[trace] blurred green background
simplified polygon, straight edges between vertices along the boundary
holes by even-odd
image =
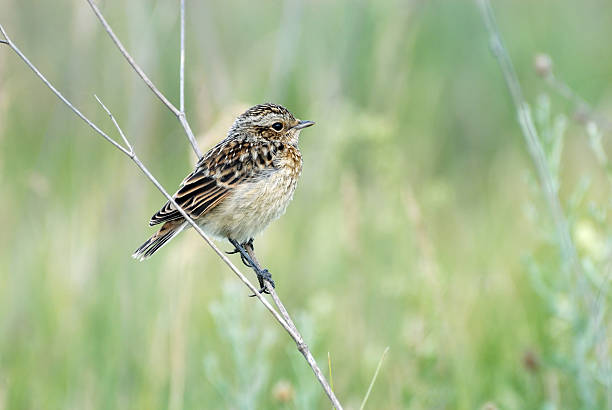
[[[549,168],[559,182],[559,194],[586,273],[586,286],[595,297],[581,303],[581,288],[561,262],[555,232],[499,68],[491,53],[477,6],[471,1],[351,1],[219,2],[187,0],[186,114],[204,150],[223,138],[234,117],[250,105],[271,100],[318,124],[302,134],[303,176],[287,213],[255,241],[259,257],[275,276],[277,289],[327,376],[330,354],[334,389],[346,408],[358,409],[386,345],[390,347],[366,409],[612,409],[609,292],[611,242],[609,166],[603,158],[611,132],[602,128],[604,148],[597,146],[597,134],[576,118],[574,106],[549,88],[532,67],[536,52],[550,54],[557,74],[600,112],[612,116],[612,52],[612,2],[600,0],[499,1],[493,6],[550,159]],[[136,263],[129,254],[153,232],[146,222],[165,200],[128,159],[100,138],[54,97],[8,47],[0,45],[0,211],[4,217],[0,234],[0,408],[89,409],[209,408],[308,409],[331,407],[290,338],[193,231],[186,232],[145,263]],[[84,1],[0,0],[0,22],[23,51],[71,101],[112,136],[116,130],[92,97],[96,93],[114,113],[144,163],[171,193],[193,166],[194,156],[179,124],[124,61]],[[99,6],[129,51],[163,92],[178,105],[178,1],[160,0],[98,1]]]

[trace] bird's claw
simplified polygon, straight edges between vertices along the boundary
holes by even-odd
[[[258,265],[252,258],[246,248],[250,247],[251,251],[254,251],[253,240],[252,238],[242,244],[230,238],[229,241],[234,246],[234,250],[225,253],[231,254],[240,253],[243,264],[255,271],[260,287],[258,293],[270,294],[266,286],[265,282],[268,282],[275,289],[275,284],[270,273],[267,269],[261,269]],[[256,296],[255,293],[254,295],[250,295],[250,297]]]
[[[248,267],[249,268],[254,268],[252,264],[242,255],[241,254],[241,259],[244,265]]]
[[[272,276],[268,270],[264,269],[257,272],[256,273],[259,281],[262,288],[262,289],[265,288],[264,283],[266,280],[273,287],[271,288],[275,288],[275,283],[272,278]]]
[[[269,294],[271,293],[267,290],[268,289],[262,288],[258,290],[258,293],[261,294]],[[255,297],[258,295],[254,294],[250,294],[252,295],[249,295],[249,297]]]
[[[274,287],[275,289],[275,283],[270,272],[266,269],[255,271],[259,282],[260,288],[258,292],[258,293],[263,294],[271,294],[268,290],[265,285],[265,282],[269,282],[273,289]],[[254,297],[257,295],[253,294],[248,297]]]
[[[240,256],[243,264],[249,268],[253,268],[252,264],[249,262],[238,248],[233,249],[235,250],[224,252],[227,254],[235,254],[240,253]]]

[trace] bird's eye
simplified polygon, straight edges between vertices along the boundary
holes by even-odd
[[[280,122],[275,122],[272,126],[272,128],[276,131],[281,131],[283,128],[283,124]]]

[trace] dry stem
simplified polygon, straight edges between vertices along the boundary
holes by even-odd
[[[336,409],[341,408],[341,405],[335,395],[331,387],[327,382],[324,376],[298,330],[277,294],[275,290],[268,281],[264,281],[265,287],[270,294],[281,313],[285,321],[291,328],[295,335],[294,340],[298,349],[310,365],[315,375],[324,389],[330,400]],[[247,252],[258,268],[261,269],[261,265],[255,255],[253,245],[247,242],[246,247]]]
[[[183,111],[184,99],[184,7],[184,3],[181,4],[182,13],[181,22],[181,67],[180,71],[181,99],[181,109],[177,109],[153,83],[127,51],[110,26],[98,8],[92,0],[87,0],[90,6],[108,34],[119,50],[134,70],[154,93],[179,120],[182,125],[192,147],[198,158],[202,158],[201,152],[198,146],[193,133],[186,119],[185,112]]]
[[[83,114],[50,83],[42,73],[38,70],[12,41],[1,24],[0,31],[4,37],[0,42],[9,46],[57,97],[65,104],[80,118],[107,141],[131,159],[145,175],[178,211],[223,261],[256,296],[292,338],[310,366],[336,409],[342,409],[341,405],[331,389],[312,355],[288,313],[274,289],[266,283],[269,292],[281,312],[282,316],[274,308],[217,246],[216,246],[193,220],[174,200],[140,160],[113,115],[97,96],[95,97],[110,118],[127,147],[123,146],[109,136]],[[184,0],[181,1],[181,55],[180,64],[181,110],[177,109],[153,84],[146,75],[138,66],[127,52],[110,27],[98,9],[91,0],[87,0],[113,41],[133,68],[156,95],[180,120],[196,154],[201,156],[193,135],[184,114]]]

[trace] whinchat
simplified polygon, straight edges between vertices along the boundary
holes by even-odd
[[[209,235],[218,239],[228,239],[235,248],[235,252],[240,252],[243,262],[257,273],[261,291],[265,291],[264,280],[274,284],[268,271],[259,269],[250,257],[245,248],[252,245],[254,237],[284,213],[293,196],[302,168],[302,159],[298,144],[301,129],[314,125],[313,121],[299,121],[283,106],[266,102],[252,107],[237,118],[224,139],[205,154],[196,165],[195,169],[183,180],[173,198],[180,207]],[[169,200],[150,220],[149,225],[163,224],[159,230],[136,250],[132,256],[143,261],[190,225]]]

